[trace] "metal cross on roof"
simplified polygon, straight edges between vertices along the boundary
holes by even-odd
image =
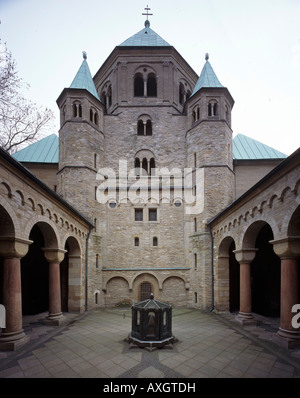
[[[148,4],[146,8],[145,7],[146,13],[142,13],[142,15],[146,15],[147,16],[147,20],[148,20],[148,16],[150,16],[154,15],[148,12],[151,10],[148,6]]]

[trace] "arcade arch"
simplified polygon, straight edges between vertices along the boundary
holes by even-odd
[[[50,227],[41,223],[37,223],[32,228],[28,238],[33,242],[29,247],[27,254],[21,259],[21,278],[22,300],[22,315],[32,315],[47,311],[49,308],[49,265],[44,255],[43,250],[45,247],[46,241],[45,237],[50,236],[53,241],[55,237]]]
[[[61,300],[62,310],[63,312],[74,311],[79,311],[83,310],[84,304],[83,300],[82,275],[81,249],[78,241],[74,236],[69,236],[66,240],[64,248],[66,251],[64,258],[60,265]]]
[[[188,299],[188,295],[186,287],[186,283],[184,279],[178,276],[168,276],[163,282],[161,296],[161,300],[165,302],[170,303],[174,306],[175,302],[177,307],[184,307]]]
[[[216,294],[219,298],[219,309],[225,309],[229,308],[229,312],[234,312],[239,310],[240,277],[239,263],[236,260],[234,252],[236,247],[234,239],[230,236],[227,236],[221,241],[218,252],[217,259],[216,282]]]
[[[6,210],[1,204],[0,207],[0,238],[1,246],[6,244],[4,239],[7,237],[13,237],[15,233],[15,230],[12,218]],[[5,249],[1,247],[0,260],[0,303],[3,304],[4,296],[3,298],[4,292],[4,286],[3,282],[4,278],[4,274],[3,263]]]
[[[0,236],[6,237],[10,236],[11,237],[15,235],[15,229],[12,218],[5,208],[1,205],[0,206],[0,227],[1,225],[0,232]]]
[[[252,312],[266,316],[273,317],[278,317],[280,314],[280,258],[274,253],[272,242],[274,238],[273,230],[266,221],[260,220],[254,222],[248,226],[241,238],[241,249],[237,250],[236,244],[234,238],[228,236],[223,239],[219,246],[215,288],[218,299],[218,305],[220,309],[224,309],[228,308],[230,312],[235,312],[239,310],[250,314]],[[244,299],[247,301],[247,311],[242,311],[240,306]],[[245,297],[245,291],[247,291],[247,300]]]
[[[269,317],[280,317],[280,258],[276,255],[270,242],[274,239],[273,231],[268,223],[265,223],[257,233],[255,241],[256,254],[251,264],[252,312],[260,314]]]
[[[108,280],[107,284],[106,285],[106,296],[105,294],[106,306],[109,301],[110,305],[110,306],[114,306],[118,305],[124,301],[124,300],[128,300],[128,296],[129,288],[128,281],[124,278],[120,276],[115,276]]]
[[[287,236],[300,236],[300,205],[299,205],[292,214],[288,224],[287,232]]]
[[[149,273],[144,273],[137,275],[134,279],[132,284],[132,288],[134,297],[134,301],[140,301],[146,297],[147,293],[145,293],[145,297],[143,294],[142,296],[142,290],[143,292],[142,286],[147,286],[149,291],[151,286],[152,292],[156,298],[158,297],[159,287],[159,283],[157,279],[153,274]]]

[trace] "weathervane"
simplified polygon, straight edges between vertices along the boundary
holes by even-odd
[[[147,20],[148,20],[148,16],[150,16],[154,15],[148,12],[151,10],[148,6],[148,4],[146,8],[145,7],[146,13],[142,13],[142,15],[146,15],[147,16]]]

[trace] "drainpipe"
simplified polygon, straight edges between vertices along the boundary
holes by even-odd
[[[212,231],[211,227],[209,224],[209,228],[211,240],[211,297],[211,306],[210,311],[211,313],[214,309],[214,257],[213,253],[214,249],[214,243]]]
[[[86,251],[85,268],[85,311],[87,311],[88,307],[88,246],[90,234],[92,230],[94,227],[92,226],[89,230],[86,240]]]

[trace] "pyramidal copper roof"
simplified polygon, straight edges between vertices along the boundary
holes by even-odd
[[[287,155],[254,139],[253,139],[242,134],[237,134],[233,139],[233,158],[237,160],[243,160],[266,159],[283,159],[287,157]]]
[[[84,59],[77,73],[70,86],[70,88],[81,89],[85,89],[88,91],[95,97],[100,101],[100,99],[96,90],[94,82],[87,62],[87,56],[85,52],[83,52],[83,57]]]
[[[192,95],[193,95],[197,92],[202,88],[215,88],[217,87],[222,88],[224,87],[220,82],[217,77],[209,61],[208,62],[209,57],[207,53],[205,57],[206,61],[194,89]]]
[[[58,163],[59,159],[59,139],[56,134],[52,134],[36,142],[31,144],[15,153],[11,156],[20,162],[46,163]]]
[[[147,19],[145,22],[145,28],[140,31],[126,40],[118,46],[146,47],[154,47],[169,46],[170,48],[170,44],[163,39],[154,31],[150,28],[150,23]]]

